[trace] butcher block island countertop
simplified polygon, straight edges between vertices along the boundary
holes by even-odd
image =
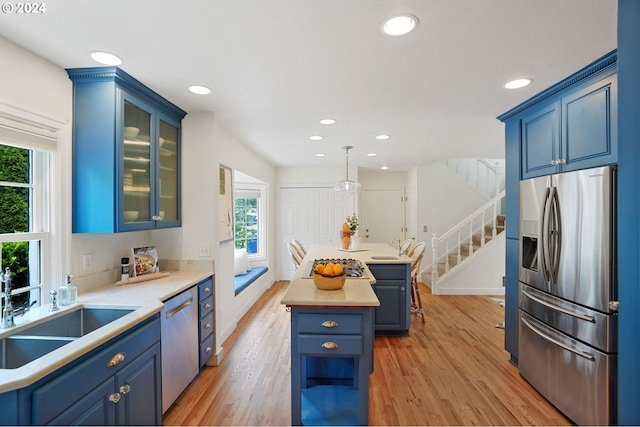
[[[345,307],[372,307],[379,306],[379,301],[371,287],[376,281],[366,264],[406,264],[411,262],[410,257],[404,256],[397,258],[397,249],[387,244],[377,243],[362,244],[361,250],[355,251],[345,251],[328,244],[318,244],[310,247],[299,268],[295,274],[281,303],[288,306],[322,306]],[[363,278],[347,278],[345,285],[340,290],[321,290],[316,288],[311,277],[303,277],[309,263],[317,259],[357,259],[365,266],[365,273]]]

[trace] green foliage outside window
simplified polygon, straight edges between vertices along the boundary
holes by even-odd
[[[0,186],[0,233],[7,234],[29,231],[29,189],[23,188]],[[30,155],[29,150],[10,146],[0,145],[0,181],[29,184],[30,168]],[[28,242],[7,242],[2,244],[2,271],[8,266],[13,274],[12,288],[28,286],[29,246]],[[28,298],[28,294],[21,294],[13,300],[19,305],[21,299]]]
[[[249,254],[257,253],[258,243],[258,198],[235,198],[234,202],[235,228],[235,249],[246,248]]]

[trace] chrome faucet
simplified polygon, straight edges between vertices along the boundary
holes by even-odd
[[[15,326],[13,308],[11,299],[12,281],[12,276],[9,267],[7,267],[4,274],[2,276],[2,283],[4,283],[4,297],[5,301],[0,324],[0,328],[9,328]]]

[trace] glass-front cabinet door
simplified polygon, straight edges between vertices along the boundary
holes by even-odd
[[[187,113],[117,67],[66,69],[73,84],[73,204],[72,227],[74,233],[114,233],[175,227],[181,227],[180,183],[181,153],[181,121]]]
[[[159,206],[157,214],[161,223],[178,221],[180,217],[179,212],[179,205],[178,201],[179,197],[179,130],[178,125],[162,116],[159,121],[158,170],[158,192],[159,196],[158,203]]]
[[[123,215],[122,219],[124,223],[149,222],[152,218],[152,197],[151,193],[152,171],[152,115],[129,100],[124,100],[123,158],[122,186],[123,200]]]

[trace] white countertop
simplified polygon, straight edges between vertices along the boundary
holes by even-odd
[[[42,323],[55,316],[61,316],[80,307],[109,308],[116,306],[120,308],[132,308],[136,310],[99,329],[81,337],[66,345],[16,369],[0,369],[0,393],[28,386],[109,340],[162,310],[164,301],[213,275],[213,272],[173,272],[168,276],[140,283],[118,286],[114,284],[107,285],[84,292],[80,291],[77,304],[61,307],[59,311],[48,312],[49,305],[45,304],[37,309],[32,309],[24,315],[16,318],[17,326],[7,329],[0,329],[0,339],[17,333],[32,326]]]
[[[363,244],[360,250],[354,251],[340,249],[330,245],[314,245],[310,247],[299,268],[295,274],[281,302],[288,306],[301,306],[356,307],[372,307],[381,305],[370,285],[375,283],[375,279],[366,266],[368,264],[406,264],[411,262],[411,258],[404,255],[397,258],[397,249],[387,244],[374,243],[370,244]],[[361,261],[365,266],[365,278],[347,278],[343,288],[336,290],[321,290],[315,287],[312,278],[303,277],[303,273],[308,263],[316,259],[355,259]]]

